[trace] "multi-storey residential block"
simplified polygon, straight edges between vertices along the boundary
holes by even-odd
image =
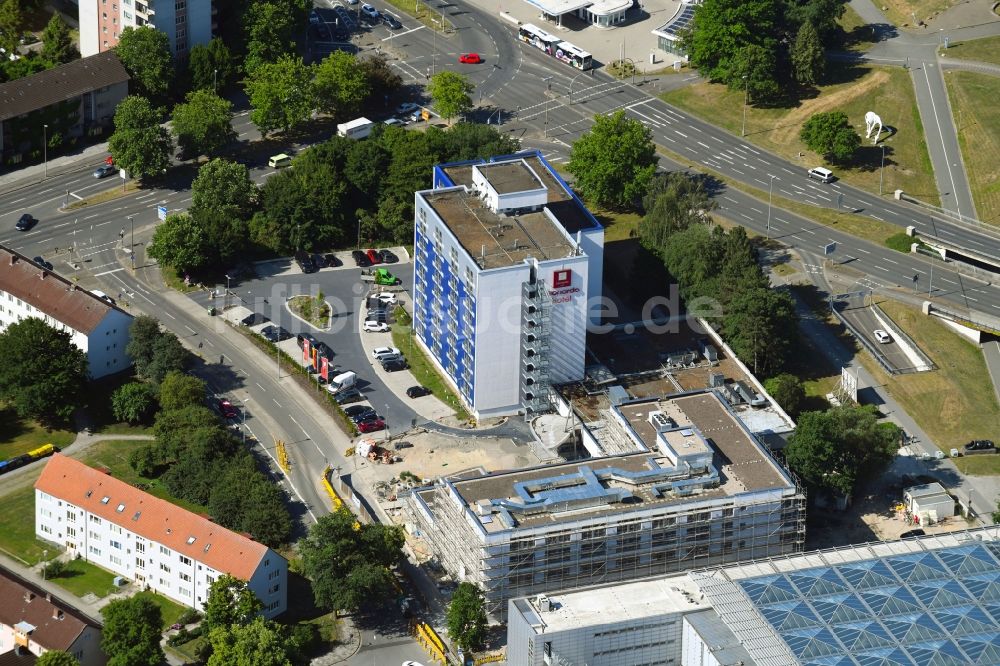
[[[788,472],[776,461],[714,391],[701,391],[659,399],[627,402],[611,408],[615,416],[605,427],[618,429],[618,438],[632,443],[637,452],[460,480],[448,480],[411,492],[407,500],[420,535],[429,541],[441,564],[456,578],[476,583],[484,590],[492,612],[502,615],[510,598],[553,590],[573,588],[797,552],[804,546],[805,495]]]
[[[186,58],[192,46],[209,42],[212,37],[212,0],[79,0],[80,49],[83,56],[87,56],[106,51],[116,46],[122,30],[127,27],[140,28],[148,25],[168,35],[171,51],[175,58],[182,59]]]
[[[267,547],[164,500],[157,498],[115,478],[63,455],[57,453],[49,461],[35,485],[36,535],[41,539],[58,544],[69,552],[133,581],[140,588],[153,590],[182,604],[198,609],[203,607],[211,584],[221,575],[228,574],[245,581],[263,604],[265,617],[274,617],[287,609],[287,562],[282,556]]]
[[[133,317],[107,300],[80,288],[76,284],[37,264],[13,250],[0,246],[0,329],[29,317],[39,318],[55,328],[70,333],[72,343],[87,354],[90,377],[97,378],[125,370],[132,365],[126,351]]]
[[[517,413],[521,410],[546,411],[550,408],[550,385],[583,378],[586,333],[589,319],[588,300],[600,296],[604,230],[537,152],[485,161],[437,166],[434,179],[435,189],[415,193],[414,330],[418,339],[476,417]]]
[[[102,634],[100,624],[44,590],[1,567],[0,569],[0,663],[18,664],[23,662],[13,657],[19,654],[34,656],[22,663],[34,663],[34,658],[50,651],[63,651],[69,653],[83,666],[101,666],[107,662],[107,658],[100,648]]]

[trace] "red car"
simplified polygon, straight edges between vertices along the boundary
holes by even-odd
[[[381,258],[379,251],[373,249],[369,249],[366,251],[366,255],[372,265],[382,263]]]
[[[461,54],[459,58],[459,62],[463,64],[478,64],[482,63],[482,59],[478,53],[467,53],[465,54]]]
[[[224,418],[229,419],[235,418],[239,415],[237,410],[228,399],[220,399],[218,403],[218,409],[220,413]]]
[[[362,433],[369,433],[382,430],[385,428],[385,421],[379,417],[371,420],[363,421],[357,424],[358,430]]]

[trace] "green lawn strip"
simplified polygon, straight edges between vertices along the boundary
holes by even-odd
[[[585,202],[585,204],[593,215],[605,227],[605,243],[628,239],[637,236],[639,224],[643,216],[634,212],[625,212],[613,211]]]
[[[182,613],[186,611],[187,607],[178,604],[163,596],[154,593],[150,591],[143,591],[136,594],[135,597],[145,597],[160,607],[162,616],[162,626],[164,631],[177,622]]]
[[[945,72],[945,79],[958,133],[959,142],[967,176],[979,219],[990,224],[1000,224],[1000,108],[996,101],[1000,96],[1000,78],[973,72],[949,70]],[[1000,41],[996,47],[1000,51]]]
[[[911,247],[915,240],[914,238],[909,236],[904,232],[900,232],[888,237],[885,241],[885,245],[890,248],[905,253],[910,253]]]
[[[135,449],[155,443],[148,440],[109,440],[96,443],[81,457],[81,461],[93,467],[109,469],[114,477],[129,484],[144,484],[148,486],[146,492],[198,514],[207,513],[207,507],[198,504],[173,497],[159,480],[140,476],[128,463],[128,457]]]
[[[83,597],[89,593],[102,598],[115,591],[113,580],[116,575],[81,559],[76,559],[67,563],[63,572],[57,577],[49,579],[78,597]]]
[[[822,158],[809,150],[799,138],[801,126],[814,112],[843,111],[862,137],[862,144],[851,163],[832,167],[837,176],[848,183],[874,193],[879,191],[882,145],[887,146],[882,190],[887,195],[900,188],[912,196],[935,204],[939,203],[936,183],[925,143],[909,73],[899,68],[843,65],[836,70],[843,80],[821,86],[817,97],[803,100],[792,107],[747,108],[745,140],[802,166],[803,174],[807,168],[823,164]],[[727,89],[723,84],[698,83],[660,95],[663,100],[738,135],[742,132],[744,91]],[[877,146],[864,139],[864,114],[874,108],[885,124],[900,130]]]
[[[413,338],[410,316],[400,307],[396,307],[396,322],[391,328],[393,344],[405,354],[411,372],[419,383],[432,391],[434,395],[451,408],[455,410],[456,416],[460,421],[467,421],[471,419],[471,415],[466,411],[450,386]]]
[[[30,565],[36,564],[46,557],[51,558],[58,552],[58,548],[35,538],[35,494],[32,485],[41,473],[41,467],[37,472],[33,472],[30,477],[30,485],[25,485],[3,496],[2,501],[3,509],[0,513],[0,550],[17,559]]]
[[[36,422],[19,418],[13,408],[1,408],[0,414],[0,461],[9,459],[21,455],[44,445],[50,443],[61,449],[72,443],[76,436],[74,432],[63,430],[48,430]]]
[[[131,180],[126,183],[125,189],[119,186],[113,187],[109,189],[79,200],[73,201],[63,208],[64,211],[70,211],[82,208],[93,204],[104,203],[118,199],[140,189],[139,181]]]
[[[880,385],[884,385],[891,395],[945,453],[962,446],[971,439],[996,438],[996,424],[1000,422],[1000,411],[982,354],[977,345],[955,333],[935,317],[925,315],[917,308],[885,299],[878,304],[915,342],[939,367],[934,371],[889,377],[867,353],[858,356]],[[996,464],[990,455],[968,457],[958,461],[963,471],[973,474],[992,474]]]
[[[453,31],[454,27],[450,21],[439,12],[433,11],[423,2],[419,0],[386,0],[387,4],[391,5],[400,11],[415,18],[424,25],[433,30],[438,30]]]
[[[952,58],[984,62],[1000,65],[1000,36],[992,36],[979,39],[950,43],[949,48],[940,50],[940,55],[947,58]]]

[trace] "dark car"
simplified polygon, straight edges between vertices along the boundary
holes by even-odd
[[[404,358],[389,358],[381,361],[381,365],[386,372],[393,372],[406,369],[408,366]]]
[[[325,267],[338,267],[342,265],[341,260],[331,253],[323,255]]]
[[[378,417],[373,419],[364,421],[357,423],[358,430],[362,433],[367,433],[379,431],[385,429],[385,421],[381,418]]]
[[[110,164],[104,164],[95,169],[93,176],[98,179],[102,179],[108,176],[112,175],[117,171],[116,167]]]
[[[314,345],[317,350],[319,354],[329,359],[333,358],[334,354],[333,350],[326,343],[321,341],[317,341]]]
[[[360,401],[364,399],[364,395],[357,389],[352,387],[348,389],[340,391],[335,394],[335,399],[338,404],[343,405]]]
[[[993,441],[989,440],[972,440],[965,445],[965,451],[987,451],[995,449],[995,445]]]
[[[37,256],[32,259],[33,262],[49,271],[53,271],[53,265],[40,256]]]
[[[382,262],[380,255],[378,250],[372,249],[368,249],[366,252],[366,256],[371,264],[378,264]]]
[[[372,311],[367,314],[365,320],[366,322],[385,323],[389,323],[387,315],[384,311]]]
[[[396,263],[399,261],[398,256],[389,250],[384,249],[379,251],[379,255],[382,263]]]
[[[355,405],[344,409],[345,414],[355,423],[377,417],[376,411],[371,407],[367,405]]]
[[[226,419],[236,418],[238,416],[238,412],[228,399],[220,399],[217,404],[217,408],[221,416]]]
[[[916,537],[923,536],[926,534],[924,530],[920,528],[915,529],[911,530],[905,532],[900,535],[900,539],[903,539]]]
[[[393,30],[401,29],[403,27],[399,20],[395,17],[391,15],[386,13],[382,13],[381,17],[384,25]]]
[[[33,218],[31,214],[25,213],[19,219],[14,228],[19,231],[25,231],[29,230],[37,224],[38,220]]]
[[[252,326],[264,323],[270,321],[268,317],[259,313],[254,313],[247,316],[240,320],[240,324],[244,326]]]
[[[300,251],[295,254],[295,260],[298,266],[303,273],[312,273],[317,271],[318,269],[312,258],[308,253]]]
[[[296,335],[297,345],[298,343],[299,348],[303,348],[303,341],[308,340],[310,344],[310,348],[316,346],[317,342],[315,338],[310,334],[306,332],[303,332]]]
[[[411,386],[406,391],[406,395],[410,398],[416,398],[425,396],[430,394],[433,392],[431,390],[423,386]]]
[[[352,257],[358,267],[367,267],[371,265],[371,263],[366,253],[359,250],[354,250],[356,251],[352,251]]]
[[[260,335],[271,342],[277,342],[288,339],[292,336],[288,331],[279,326],[269,325],[260,330]]]

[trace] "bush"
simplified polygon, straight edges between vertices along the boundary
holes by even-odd
[[[191,624],[199,621],[202,619],[202,615],[196,610],[192,608],[186,608],[178,618],[177,622],[183,625]]]
[[[919,241],[903,232],[894,234],[885,240],[885,245],[891,249],[897,250],[897,251],[909,254],[911,250],[911,245],[916,242],[919,243]]]
[[[44,578],[48,579],[60,577],[66,571],[66,563],[58,559],[49,562],[44,568]]]

